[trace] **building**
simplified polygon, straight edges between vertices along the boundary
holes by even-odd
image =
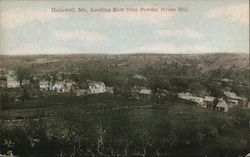
[[[48,81],[42,80],[44,81],[41,81],[39,82],[39,86],[41,91],[49,91],[51,89],[50,84],[50,82]]]
[[[113,94],[114,94],[114,87],[110,87],[106,86],[106,93]]]
[[[64,92],[64,82],[55,82],[52,86],[52,91],[59,92]]]
[[[182,99],[187,100],[194,102],[198,105],[200,106],[204,106],[204,99],[201,97],[194,96],[194,95],[188,92],[184,93],[178,93],[178,97]]]
[[[140,87],[134,86],[131,91],[132,97],[135,99],[146,100],[150,100],[152,95],[152,91],[151,90],[144,87]]]
[[[226,101],[221,98],[220,100],[219,98],[219,101],[216,106],[216,110],[219,111],[228,112],[229,110],[229,106],[226,102]]]
[[[136,74],[131,78],[138,79],[146,80],[147,78],[141,75],[137,74]]]
[[[247,98],[241,97],[236,94],[236,93],[228,91],[226,91],[223,93],[227,96],[230,107],[236,106],[238,105],[245,106],[245,105],[247,102]]]
[[[76,88],[75,90],[76,85],[75,82],[71,81],[64,82],[66,81],[55,82],[53,83],[49,81],[42,80],[41,82],[40,80],[39,86],[41,91],[48,91],[63,92],[76,92]]]
[[[142,88],[139,92],[139,95],[140,99],[146,100],[150,100],[152,93],[152,91],[151,90],[146,88]]]
[[[9,71],[7,77],[7,88],[19,88],[20,87],[20,83],[17,79],[17,77],[15,71]]]
[[[228,99],[229,108],[231,108],[238,105],[239,103],[239,101],[234,99]]]
[[[76,90],[74,89],[76,84],[74,83],[76,82],[70,81],[66,81],[66,84],[65,82],[63,89],[64,87],[63,92],[72,92]]]
[[[209,96],[205,96],[204,99],[204,107],[211,109],[214,109],[214,103],[215,97]]]
[[[105,93],[106,91],[104,82],[96,81],[95,81],[88,83],[88,85],[90,94],[96,94]]]

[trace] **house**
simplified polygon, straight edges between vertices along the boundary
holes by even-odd
[[[214,103],[215,97],[209,96],[205,96],[204,99],[204,107],[212,109],[214,109]]]
[[[188,92],[184,93],[178,93],[178,97],[182,99],[191,101],[196,103],[197,105],[204,106],[204,99],[201,97],[194,96],[194,95]]]
[[[152,91],[151,90],[146,88],[142,88],[139,92],[139,95],[140,99],[146,100],[150,100],[152,93]]]
[[[220,97],[219,101],[216,106],[216,110],[219,111],[228,112],[229,110],[229,106],[226,102],[226,101],[221,98]]]
[[[137,74],[136,74],[131,78],[138,79],[146,80],[147,78],[141,75]]]
[[[41,80],[43,81],[40,81],[39,86],[41,91],[48,91],[63,92],[72,92],[74,91],[75,83],[76,82],[70,81],[66,81],[68,82],[63,81],[51,83],[50,81]]]
[[[96,94],[105,93],[106,91],[104,82],[97,81],[93,81],[93,82],[88,83],[88,87],[89,87],[90,94]]]
[[[223,82],[231,82],[234,81],[226,78],[225,78],[220,80]]]
[[[20,87],[20,83],[17,79],[17,77],[15,71],[9,71],[7,77],[7,88],[19,88]]]
[[[234,99],[229,99],[228,98],[229,108],[231,108],[238,105],[239,103],[239,101]]]
[[[59,92],[64,92],[64,82],[55,82],[52,86],[52,91]]]
[[[75,84],[76,86],[75,82],[71,81],[66,81],[68,82],[65,82],[63,91],[66,92],[73,92],[74,90]]]
[[[236,94],[236,93],[228,91],[226,91],[223,93],[227,96],[228,100],[228,101],[230,105],[230,106],[234,107],[232,106],[239,105],[244,106],[246,104],[247,100],[247,98],[241,97]],[[235,101],[236,100],[238,101]]]
[[[84,96],[88,94],[90,92],[88,90],[84,89],[80,89],[76,90],[76,96]]]
[[[106,93],[113,94],[114,94],[114,87],[110,87],[106,86]]]
[[[150,100],[152,95],[152,91],[151,90],[144,87],[140,87],[134,86],[131,91],[132,95],[133,98],[136,99],[146,100]]]
[[[39,86],[41,91],[49,91],[50,89],[50,82],[48,81],[42,80],[44,81],[40,81],[39,84]]]

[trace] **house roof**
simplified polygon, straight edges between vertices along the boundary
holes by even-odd
[[[210,102],[214,101],[215,97],[209,96],[205,96],[204,101],[209,101]]]
[[[143,76],[138,74],[136,74],[132,77],[138,79],[145,79],[147,78]]]
[[[89,85],[96,86],[102,86],[100,85],[104,84],[104,82],[98,81],[91,81],[93,82],[89,82],[88,85],[91,86]]]
[[[238,100],[230,99],[229,102],[238,103]]]
[[[9,81],[13,81],[17,80],[17,77],[15,71],[11,70],[8,72],[7,79]]]
[[[145,94],[150,95],[151,94],[151,90],[149,89],[144,88],[140,90],[139,93],[141,94]]]
[[[242,100],[245,98],[238,96],[237,95],[237,94],[233,92],[231,92],[227,91],[223,93],[229,98],[234,99]]]

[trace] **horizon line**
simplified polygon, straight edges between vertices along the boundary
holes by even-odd
[[[31,56],[48,55],[46,56],[53,55],[131,55],[146,54],[150,54],[150,55],[154,54],[159,55],[159,54],[164,55],[194,55],[211,54],[250,54],[250,52],[192,52],[194,53],[190,52],[174,53],[164,53],[158,52],[160,53],[150,52],[146,52],[124,53],[97,53],[91,52],[93,53],[54,53],[52,54],[48,53],[32,54],[0,54],[0,56]]]

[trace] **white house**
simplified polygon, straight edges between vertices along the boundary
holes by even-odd
[[[141,75],[137,74],[136,74],[131,78],[139,79],[146,80],[147,78]]]
[[[91,82],[88,84],[89,88],[90,94],[94,94],[105,93],[106,91],[104,82],[92,81],[94,82]]]
[[[64,85],[63,93],[64,92],[72,92],[75,84],[75,82],[71,81],[67,81]]]
[[[224,94],[228,97],[228,101],[231,108],[232,107],[237,105],[241,105],[244,106],[246,104],[247,100],[247,98],[241,97],[236,94],[236,93],[228,91],[225,91]]]
[[[62,82],[55,82],[52,86],[52,91],[59,92],[64,92],[64,83]]]
[[[17,79],[17,77],[15,73],[15,71],[9,71],[7,77],[7,88],[19,88],[20,87],[20,83]]]
[[[49,81],[47,81],[43,80],[42,82],[41,80],[39,84],[40,90],[45,91],[51,90],[50,89],[50,85]]]
[[[178,93],[178,97],[182,99],[191,101],[197,103],[199,105],[203,105],[204,103],[204,99],[201,97],[199,97],[195,96],[188,92],[184,93]]]
[[[216,106],[216,110],[219,111],[228,112],[229,110],[229,106],[226,102],[226,101],[221,98],[220,100],[219,98],[219,101]]]
[[[148,100],[150,99],[152,95],[152,91],[151,90],[146,88],[147,87],[140,87],[134,86],[131,91],[132,97],[135,99]]]
[[[142,88],[139,92],[140,98],[143,99],[150,99],[151,95],[152,95],[152,91],[151,90],[146,88]]]

